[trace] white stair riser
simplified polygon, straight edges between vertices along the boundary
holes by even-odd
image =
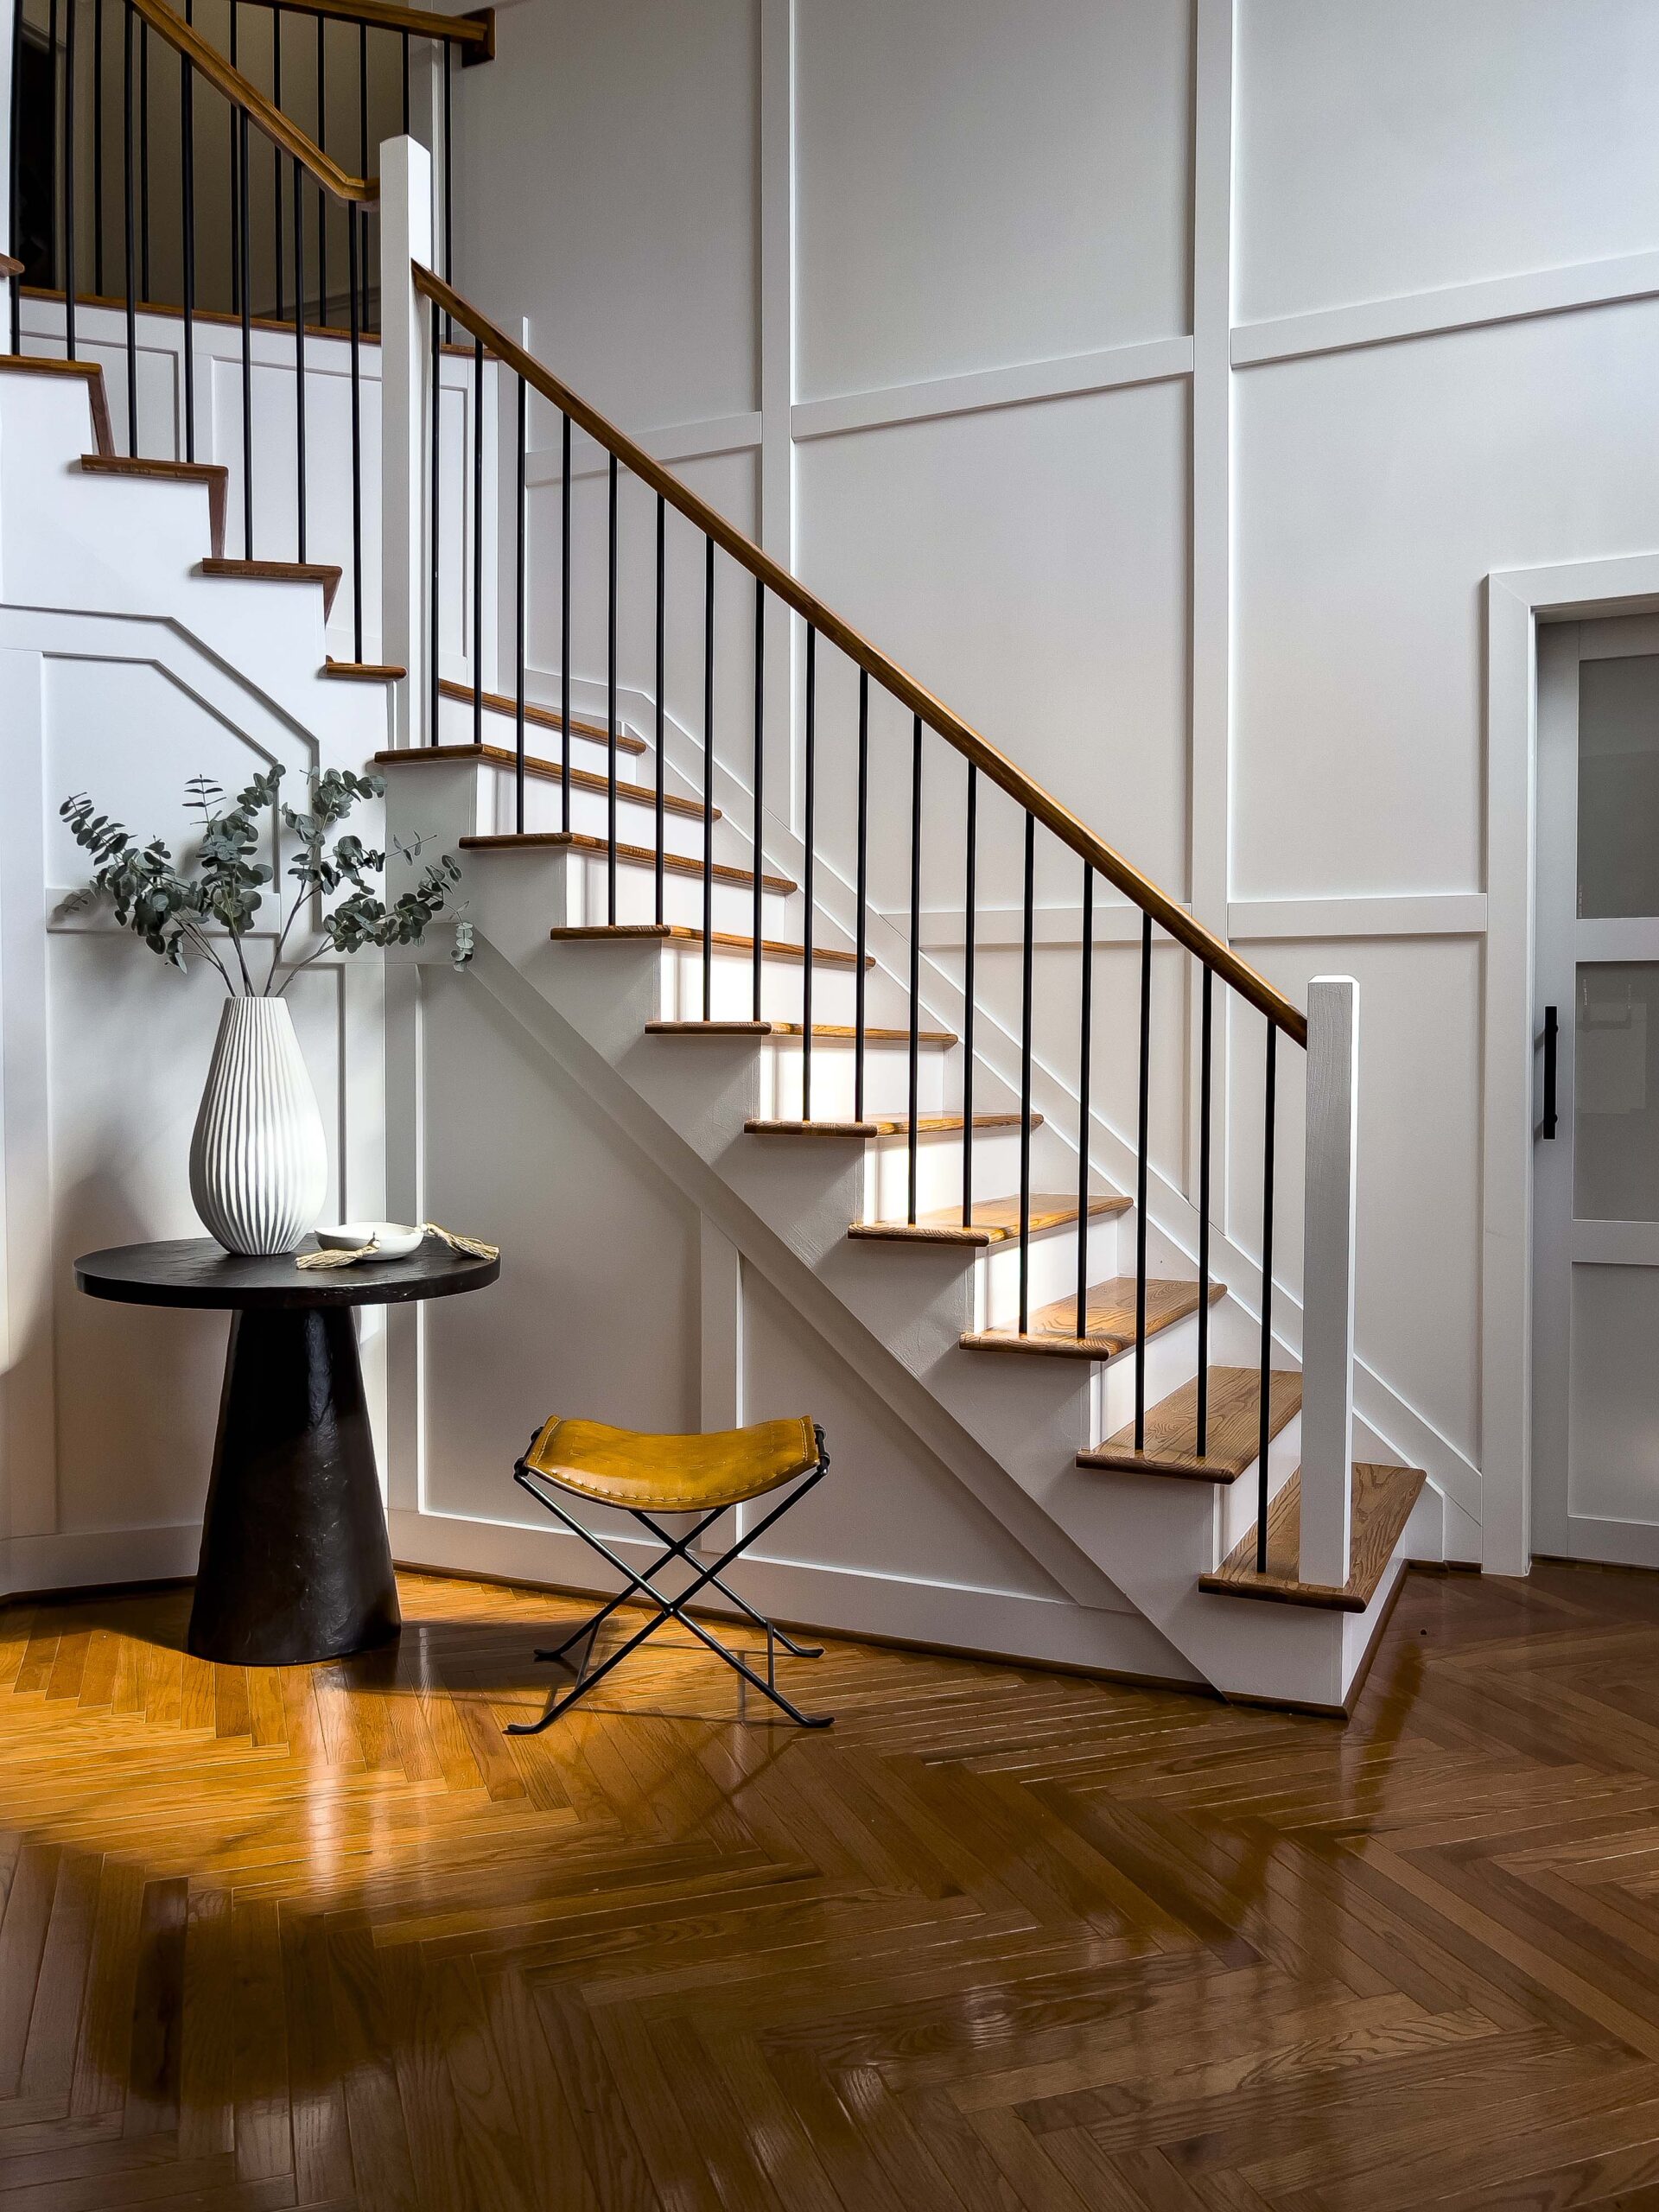
[[[866,1146],[864,1218],[906,1219],[909,1203],[908,1138],[901,1135],[872,1141]],[[917,1211],[918,1215],[960,1205],[963,1178],[963,1135],[959,1132],[918,1135],[917,1145]],[[1016,1128],[978,1131],[973,1144],[974,1190],[988,1197],[1019,1189],[1019,1134]]]
[[[745,1020],[753,1012],[752,956],[749,951],[715,947],[710,1005],[703,1006],[702,944],[683,939],[663,947],[661,1018],[671,1020]],[[801,1017],[803,962],[770,958],[762,963],[761,1018],[798,1022]],[[814,969],[814,1020],[850,1024],[855,1014],[855,979],[851,968],[819,964]],[[872,1012],[869,1019],[888,1020]]]
[[[1019,1314],[1019,1243],[1017,1236],[981,1249],[976,1261],[974,1309],[976,1328],[1014,1327]],[[1076,1224],[1032,1234],[1029,1242],[1028,1306],[1032,1311],[1075,1292],[1077,1264]],[[1119,1217],[1112,1216],[1091,1216],[1088,1233],[1088,1281],[1092,1284],[1109,1280],[1120,1272],[1121,1236]],[[1003,1195],[1018,1188],[1016,1166],[1012,1180],[994,1192],[982,1179],[976,1159],[975,1184],[988,1195]]]
[[[550,862],[558,867],[563,880],[562,912],[550,913],[550,925],[583,926],[652,923],[656,918],[656,872],[648,863],[619,862],[615,871],[615,912],[611,911],[607,855],[577,849],[569,854],[549,853]],[[713,928],[719,932],[753,934],[753,887],[715,878],[713,887]],[[664,871],[664,918],[669,925],[702,928],[703,917],[703,884],[701,878]],[[788,941],[794,929],[789,898],[779,892],[763,891],[762,936]]]
[[[811,1117],[820,1120],[853,1119],[856,1089],[856,1051],[853,1041],[817,1038],[811,1051]],[[908,1044],[892,1041],[872,1042],[866,1039],[863,1109],[868,1116],[891,1116],[909,1111]],[[763,1071],[763,1113],[772,1119],[803,1118],[804,1052],[800,1038],[769,1039]],[[957,1110],[959,1102],[958,1050],[922,1046],[918,1052],[918,1099],[922,1113]],[[836,1019],[823,1013],[818,977],[814,979],[814,1023]]]
[[[508,834],[518,830],[514,774],[511,767],[486,766],[480,777],[479,810],[480,830],[491,834]],[[620,842],[656,849],[654,793],[649,786],[618,780],[617,831]],[[526,777],[524,830],[535,833],[558,832],[566,827],[561,784]],[[575,784],[572,789],[569,828],[577,834],[608,837],[610,814],[607,793]],[[664,810],[663,849],[701,860],[704,850],[702,819]],[[747,845],[721,821],[715,822],[713,843],[715,860],[747,866]]]
[[[1256,1467],[1255,1464],[1224,1491],[1218,1518],[1217,1565],[1255,1523],[1260,1492]],[[1300,1465],[1302,1454],[1300,1412],[1270,1443],[1268,1455],[1268,1495],[1271,1501]]]
[[[439,741],[445,746],[474,742],[475,727],[472,702],[442,696],[439,702]],[[605,774],[609,750],[604,735],[590,736],[579,728],[572,728],[570,753],[573,767]],[[512,752],[517,747],[516,716],[491,710],[486,705],[481,715],[482,742]],[[563,759],[563,734],[560,729],[526,721],[525,746],[527,753],[543,760],[558,761]],[[648,756],[620,747],[617,757],[619,779],[631,780],[639,776]]]

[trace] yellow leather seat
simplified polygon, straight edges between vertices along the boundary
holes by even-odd
[[[638,1433],[589,1421],[554,1418],[543,1424],[521,1464],[526,1471],[586,1497],[624,1510],[667,1512],[704,1511],[750,1501],[818,1466],[821,1451],[812,1420],[804,1417],[766,1421],[728,1432],[682,1435]]]

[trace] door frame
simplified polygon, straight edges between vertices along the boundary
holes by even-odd
[[[1486,864],[1488,912],[1484,975],[1480,1434],[1482,1564],[1489,1573],[1524,1575],[1530,1567],[1532,1502],[1533,1157],[1536,1068],[1534,1017],[1537,760],[1537,635],[1540,624],[1659,613],[1659,553],[1492,572],[1486,577]]]

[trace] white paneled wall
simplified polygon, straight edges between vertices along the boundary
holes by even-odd
[[[498,318],[528,317],[532,348],[668,456],[753,449],[753,517],[766,543],[1297,995],[1313,972],[1349,969],[1364,985],[1358,1313],[1363,1407],[1454,1499],[1453,1553],[1520,1519],[1482,1506],[1480,1151],[1484,900],[1483,581],[1494,569],[1644,550],[1658,539],[1659,21],[1648,0],[731,0],[690,13],[660,0],[503,10],[500,64],[460,84],[458,274]],[[1230,1233],[1256,1249],[1259,1024],[1239,1020],[1227,1097]],[[1046,934],[1063,939],[1077,887],[1053,869],[1039,880]],[[1292,1170],[1279,1241],[1294,1285],[1300,1199]],[[1010,904],[1014,878],[992,834],[987,906]],[[821,817],[832,855],[849,827],[833,799]],[[1511,1493],[1522,1472],[1506,1459],[1483,1478]],[[556,657],[538,603],[534,659]],[[958,799],[937,792],[944,848]],[[1523,1563],[1507,1535],[1487,1564]]]

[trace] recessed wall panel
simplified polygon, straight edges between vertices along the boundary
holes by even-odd
[[[1236,10],[1236,302],[1241,320],[1252,321],[1649,250],[1659,235],[1659,10],[1640,0],[1249,0]]]
[[[798,398],[868,389],[1176,334],[1187,329],[1192,27],[1187,0],[800,0],[797,13]]]

